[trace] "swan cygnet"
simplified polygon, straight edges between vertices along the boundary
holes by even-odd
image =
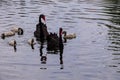
[[[9,40],[9,45],[14,47],[15,52],[17,50],[16,46],[17,44],[16,40],[11,40],[10,42]]]
[[[15,32],[9,31],[7,32],[5,32],[1,34],[1,38],[4,39],[6,38],[4,37],[14,36],[15,34]]]
[[[36,44],[34,38],[28,40],[28,44],[31,45],[31,48],[34,49],[34,45]]]
[[[24,32],[22,28],[18,27],[12,27],[11,31],[17,33],[19,34],[17,35],[23,35],[23,31]]]
[[[63,31],[64,36],[62,37],[65,39],[71,39],[76,38],[76,34],[75,33],[71,34],[67,34],[67,32],[65,31]]]

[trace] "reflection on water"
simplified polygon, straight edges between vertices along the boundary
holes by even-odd
[[[109,0],[108,0],[109,4],[105,6],[105,10],[107,14],[109,14],[111,18],[110,19],[110,20],[112,23],[117,25],[118,24],[119,26],[120,22],[120,16],[119,18],[120,14],[120,8],[119,4],[120,6],[120,1],[118,0],[113,0],[115,1],[111,0],[113,1]]]
[[[120,64],[119,66],[120,55],[119,50],[120,52],[120,26],[119,28],[120,24],[120,8],[119,4],[120,6],[120,1],[118,0],[106,0],[109,4],[106,6],[105,7],[106,14],[109,14],[110,16],[109,21],[112,23],[106,24],[104,25],[107,26],[109,28],[108,33],[108,38],[109,42],[110,42],[108,46],[108,50],[109,50],[112,56],[112,59],[109,65],[109,67],[115,68],[115,71],[119,73],[120,69],[119,70]]]
[[[52,55],[55,55],[59,53],[58,52],[60,53],[59,54],[60,58],[59,56],[60,66],[61,66],[60,69],[64,69],[63,64],[63,49],[64,48],[60,49],[61,50],[57,52],[57,53],[53,52],[47,52],[47,53],[42,51],[45,51],[42,49],[46,48],[44,47],[44,43],[39,44],[41,45],[39,50],[40,52],[40,58],[41,64],[46,65],[47,61],[47,55],[48,53]],[[44,68],[43,66],[39,69],[47,69],[44,65]]]
[[[0,59],[0,80],[30,80],[32,79],[37,80],[41,79],[50,80],[76,80],[80,79],[85,80],[119,80],[120,68],[120,52],[119,54],[120,48],[120,0],[0,0],[0,33],[8,30],[15,25],[17,25],[24,29],[25,32],[23,36],[16,35],[12,37],[7,38],[4,40],[0,39],[0,52],[1,50]],[[46,15],[47,21],[48,31],[53,32],[57,32],[60,26],[69,33],[77,33],[77,38],[72,40],[68,40],[65,44],[64,53],[61,52],[57,54],[47,54],[46,49],[46,42],[43,46],[38,43],[34,46],[36,48],[32,51],[27,42],[27,40],[34,36],[33,33],[35,30],[36,23],[38,23],[38,18],[41,13]],[[12,48],[7,43],[12,39],[16,39],[17,43],[17,52],[14,52]]]

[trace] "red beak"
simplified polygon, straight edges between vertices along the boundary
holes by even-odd
[[[45,22],[45,16],[42,17]]]

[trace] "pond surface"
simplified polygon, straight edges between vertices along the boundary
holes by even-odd
[[[0,80],[56,80],[120,80],[120,0],[0,0],[0,34],[6,31],[10,30],[10,28],[16,25],[24,29],[24,35],[19,36],[16,34],[15,36],[4,39],[0,39]],[[37,43],[34,50],[28,45],[27,40],[34,37],[33,34],[36,28],[36,24],[38,23],[38,19],[40,14],[46,14],[46,22],[49,32],[54,32],[58,33],[59,28],[61,27],[69,33],[76,33],[77,37],[75,39],[69,40],[64,45],[64,49],[63,54],[61,59],[59,54],[47,54],[47,60],[46,64],[42,64],[40,60],[40,52],[39,50],[41,44]],[[13,47],[9,46],[8,42],[14,38],[17,42],[17,50],[18,51],[14,52]],[[43,52],[44,54],[47,53],[46,49],[46,45],[44,45]],[[61,62],[62,60],[62,64],[60,64]]]

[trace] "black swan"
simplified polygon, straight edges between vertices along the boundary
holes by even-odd
[[[39,17],[39,22],[36,26],[36,32],[35,30],[34,35],[38,41],[44,42],[44,40],[46,40],[49,33],[48,33],[46,24],[45,23],[45,15],[41,14]]]
[[[63,47],[62,34],[62,28],[60,28],[59,31],[59,36],[55,33],[51,33],[48,35],[47,42],[47,50],[50,51],[54,51],[55,52],[59,50],[63,50],[64,46]]]

